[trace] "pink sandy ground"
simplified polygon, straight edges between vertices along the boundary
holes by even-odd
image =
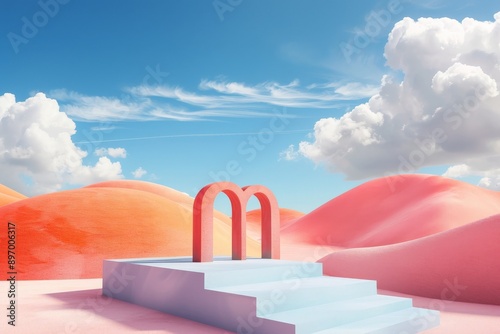
[[[217,328],[205,325],[117,300],[111,299],[101,296],[101,279],[83,279],[73,280],[19,281],[17,288],[19,295],[17,299],[17,312],[16,327],[7,325],[8,318],[2,315],[0,325],[0,333],[49,334],[80,333],[148,333],[203,334],[213,334],[232,333]],[[405,295],[383,290],[378,293],[409,297],[413,298],[415,306],[437,309],[441,310],[441,325],[437,328],[425,332],[431,334],[443,333],[466,334],[474,333],[481,334],[500,333],[500,306],[454,302]],[[0,282],[2,313],[5,313],[7,282]]]

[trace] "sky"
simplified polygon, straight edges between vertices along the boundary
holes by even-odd
[[[204,185],[218,181],[232,181],[239,185],[262,184],[273,190],[281,206],[307,213],[336,196],[370,179],[405,173],[426,173],[456,178],[492,189],[500,189],[500,6],[493,1],[403,0],[363,1],[250,0],[90,1],[62,0],[19,1],[9,0],[0,2],[0,183],[30,196],[79,187],[111,179],[134,179],[162,184],[194,196]],[[219,195],[216,208],[229,212],[228,200]]]

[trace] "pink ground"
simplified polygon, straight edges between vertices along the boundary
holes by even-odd
[[[24,333],[28,334],[77,333],[95,334],[130,333],[140,332],[145,333],[203,334],[221,334],[230,332],[138,306],[117,300],[110,299],[101,296],[101,279],[82,279],[78,280],[24,281],[18,282],[19,297],[17,300],[18,310],[15,328],[7,325],[7,318],[3,317],[0,323],[0,333]],[[413,298],[415,306],[441,310],[441,325],[437,328],[427,331],[428,334],[449,333],[459,334],[482,333],[494,334],[500,332],[500,306],[444,301],[420,297],[408,296]],[[378,293],[409,297],[406,295],[382,290]],[[7,292],[7,282],[0,282],[0,291]],[[1,293],[1,305],[6,305],[6,293]]]

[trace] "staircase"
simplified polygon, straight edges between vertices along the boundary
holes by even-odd
[[[402,334],[417,333],[439,325],[439,312],[412,307],[412,299],[381,295],[377,295],[376,281],[324,276],[321,263],[314,263],[267,259],[249,259],[242,262],[219,257],[213,262],[194,263],[190,258],[105,260],[103,271],[103,294],[108,296],[210,325],[241,334],[294,334],[373,333]]]

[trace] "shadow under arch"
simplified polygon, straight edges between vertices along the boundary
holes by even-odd
[[[246,260],[246,206],[249,199],[255,195],[259,201],[261,208],[262,258],[279,259],[280,255],[279,227],[279,209],[277,201],[272,192],[267,188],[261,185],[252,185],[241,188],[232,182],[216,182],[208,185],[201,189],[194,200],[193,209],[193,262],[213,262],[213,209],[215,198],[222,192],[228,196],[232,209],[232,260]]]

